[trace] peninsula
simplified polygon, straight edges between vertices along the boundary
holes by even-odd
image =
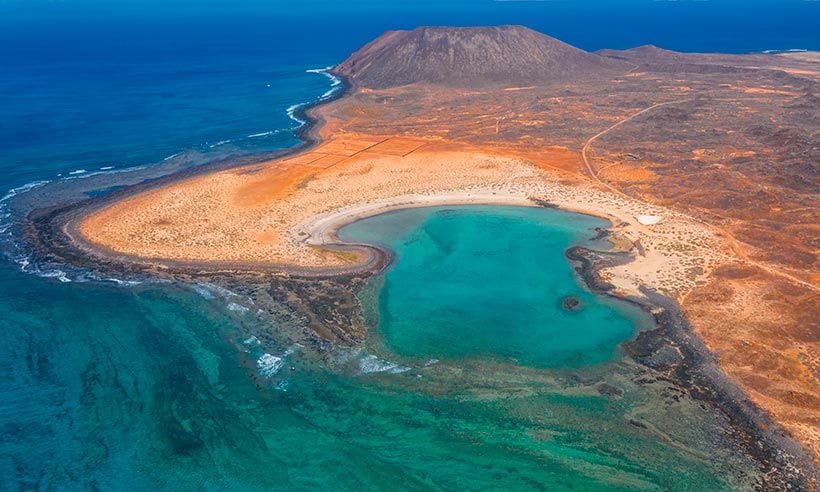
[[[342,97],[310,109],[316,143],[283,158],[190,176],[108,201],[98,201],[60,226],[83,255],[153,268],[253,271],[320,277],[377,269],[384,264],[371,246],[342,244],[335,234],[341,225],[391,209],[429,205],[478,203],[557,207],[610,219],[612,246],[632,258],[596,272],[617,296],[639,299],[654,291],[674,301],[715,358],[718,367],[816,459],[820,454],[819,329],[817,150],[820,56],[812,53],[730,55],[677,53],[649,46],[622,51],[586,52],[524,27],[504,26],[475,28],[422,28],[384,33],[331,70],[349,86]]]

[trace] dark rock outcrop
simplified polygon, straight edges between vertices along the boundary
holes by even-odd
[[[567,311],[573,312],[580,311],[583,307],[580,299],[574,296],[567,296],[562,299],[561,304],[563,309]]]

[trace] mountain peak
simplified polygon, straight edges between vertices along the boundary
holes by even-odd
[[[522,26],[462,27],[443,27],[427,26],[408,31],[388,31],[360,49],[333,70],[361,86],[376,89],[419,83],[428,83],[464,87],[519,85],[546,85],[596,74],[605,74],[624,69],[624,63],[581,50],[556,39]]]

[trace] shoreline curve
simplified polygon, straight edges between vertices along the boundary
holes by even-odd
[[[85,241],[77,229],[78,222],[93,212],[122,199],[197,175],[242,166],[243,163],[222,162],[166,176],[154,182],[134,186],[99,199],[91,199],[56,209],[37,211],[29,217],[31,226],[28,231],[40,245],[40,253],[68,263],[114,271],[139,271],[149,274],[161,273],[173,277],[180,273],[206,276],[224,273],[242,273],[309,278],[330,278],[348,275],[369,275],[380,271],[391,262],[392,253],[374,245],[346,243],[338,237],[338,231],[347,224],[372,216],[398,209],[442,205],[471,205],[487,204],[533,206],[544,206],[535,199],[521,195],[503,196],[466,192],[459,194],[405,196],[343,209],[314,217],[299,226],[309,230],[304,240],[308,245],[359,255],[360,262],[345,268],[303,268],[272,263],[232,262],[191,262],[136,257],[116,252]],[[696,371],[699,375],[697,382],[707,383],[717,394],[703,398],[729,415],[735,424],[747,429],[749,452],[765,454],[764,461],[778,463],[776,451],[786,450],[799,456],[799,449],[791,447],[770,418],[745,397],[738,401],[738,387],[717,369],[711,354],[704,348],[691,350],[691,360],[687,359],[685,373]],[[691,333],[691,329],[674,300],[646,288],[644,300],[618,292],[611,284],[600,283],[599,272],[611,265],[604,252],[575,250],[579,254],[593,257],[583,269],[582,277],[589,288],[618,299],[636,303],[656,315],[656,328],[641,341],[642,347],[649,347],[665,336],[673,344],[703,345]],[[297,133],[300,138],[305,137],[304,143],[282,153],[280,157],[300,154],[321,143],[319,131],[324,121],[313,112],[317,107],[348,94],[352,86],[342,79],[345,86],[332,98],[301,108],[309,119]],[[587,214],[613,221],[612,217],[558,206],[562,210]],[[765,451],[755,451],[755,445],[762,440],[770,444]],[[635,360],[648,359],[639,346],[634,352]],[[621,255],[617,260],[621,265],[632,261]],[[654,313],[658,309],[666,315]]]

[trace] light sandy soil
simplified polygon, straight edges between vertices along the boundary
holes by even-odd
[[[625,292],[636,294],[641,283],[675,296],[685,295],[712,266],[725,259],[722,246],[707,228],[678,213],[615,194],[549,167],[549,156],[539,162],[520,156],[509,156],[471,146],[404,138],[358,136],[333,139],[315,150],[286,159],[232,169],[197,177],[120,201],[89,216],[78,225],[84,239],[97,246],[136,257],[182,261],[228,261],[317,268],[343,266],[356,260],[350,255],[329,251],[320,246],[336,240],[333,233],[339,226],[365,216],[410,206],[480,203],[533,205],[531,198],[546,200],[562,208],[608,218],[628,245],[639,241],[643,252],[634,263],[604,272],[610,281]],[[641,225],[637,217],[645,215],[663,216],[663,221],[653,225]]]

